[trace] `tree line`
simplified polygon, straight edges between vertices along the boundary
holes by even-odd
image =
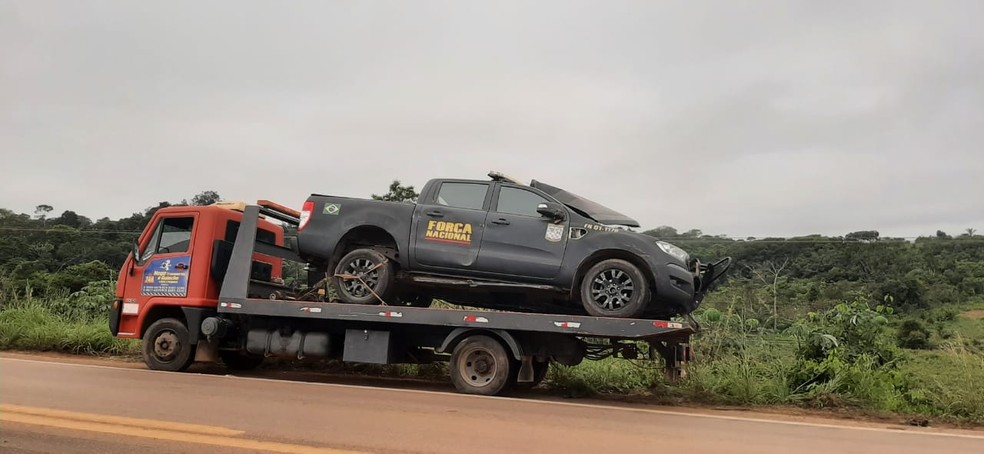
[[[60,215],[52,216],[55,207],[47,204],[38,205],[33,216],[0,207],[0,297],[29,293],[38,297],[80,290],[91,282],[114,279],[139,235],[156,211],[169,206],[208,205],[221,199],[216,191],[204,191],[192,197],[174,203],[163,201],[125,218],[115,220],[105,217],[95,220],[79,214],[73,210],[65,210]]]
[[[984,297],[984,238],[973,229],[952,236],[942,232],[913,239],[887,238],[873,230],[850,232],[840,236],[813,235],[789,238],[733,238],[717,235],[707,235],[697,228],[681,232],[671,226],[661,226],[641,233],[678,244],[703,262],[729,256],[735,260],[727,286],[750,305],[779,316],[780,306],[807,306],[848,299],[856,292],[866,292],[879,301],[899,307],[923,308]],[[0,293],[22,292],[29,288],[36,296],[52,292],[75,292],[91,281],[114,279],[134,242],[156,210],[173,205],[208,205],[221,199],[216,191],[205,191],[175,203],[164,201],[124,218],[113,220],[106,217],[93,220],[70,209],[52,217],[54,207],[41,204],[32,215],[0,208]],[[385,195],[371,194],[374,199],[396,201],[414,201],[418,195],[414,188],[394,181]]]

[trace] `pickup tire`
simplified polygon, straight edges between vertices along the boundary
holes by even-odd
[[[392,293],[394,276],[393,266],[383,254],[373,249],[362,248],[351,251],[340,260],[335,270],[335,276],[332,280],[339,299],[342,303],[370,305],[388,301]],[[352,276],[348,278],[337,277],[338,275]]]
[[[627,318],[634,318],[642,316],[650,299],[650,291],[648,281],[638,267],[627,261],[620,259],[608,259],[600,262],[591,267],[583,276],[580,286],[580,296],[583,307],[588,314],[593,316]]]
[[[144,362],[150,369],[175,372],[182,371],[188,368],[194,361],[196,346],[191,344],[189,332],[184,323],[174,318],[163,318],[150,325],[145,332],[142,341],[142,351]]]
[[[510,383],[513,361],[503,345],[493,338],[483,335],[472,335],[462,341],[454,348],[450,362],[450,372],[452,383],[458,391],[468,394],[489,395],[497,395]]]

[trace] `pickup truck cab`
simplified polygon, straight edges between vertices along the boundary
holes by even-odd
[[[534,180],[527,185],[492,171],[489,180],[433,179],[424,186],[415,204],[312,194],[303,205],[298,235],[298,253],[332,282],[342,303],[428,305],[434,297],[458,304],[498,309],[583,314],[598,316],[663,318],[691,313],[730,266],[730,257],[711,264],[702,264],[677,246],[625,229],[640,225],[626,216],[561,189]]]

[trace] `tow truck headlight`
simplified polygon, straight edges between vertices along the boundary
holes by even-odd
[[[682,262],[687,263],[690,257],[688,253],[680,248],[672,244],[662,241],[656,241],[657,245],[659,246],[662,251],[676,258]]]

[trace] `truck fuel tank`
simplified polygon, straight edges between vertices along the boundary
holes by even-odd
[[[330,338],[327,332],[309,332],[295,331],[287,333],[277,330],[253,329],[248,331],[246,339],[246,349],[250,354],[295,357],[300,360],[309,357],[315,357],[322,358],[327,357],[330,351]]]

